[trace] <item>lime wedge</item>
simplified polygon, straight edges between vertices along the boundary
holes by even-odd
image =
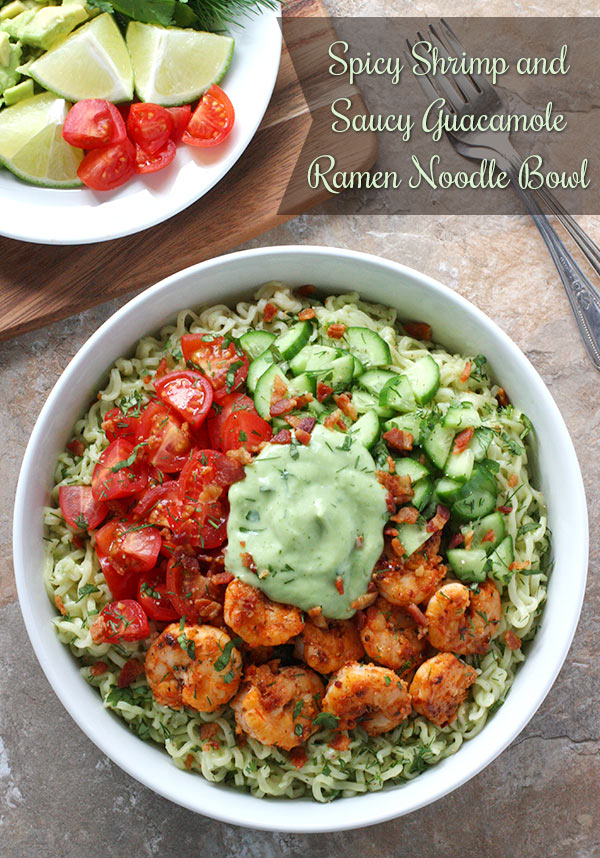
[[[90,98],[102,98],[115,103],[131,100],[133,96],[133,75],[128,52],[123,38],[111,14],[104,13],[77,29],[56,46],[44,54],[30,66],[29,73],[42,87],[71,101],[77,101]]]
[[[65,188],[78,187],[82,184],[76,172],[84,154],[82,150],[70,146],[62,137],[62,126],[71,105],[48,92],[18,102],[0,113],[0,162],[19,177],[35,185],[53,188]]]
[[[230,63],[234,48],[234,39],[227,36],[187,29],[165,28],[131,21],[126,32],[127,45],[133,66],[136,92],[141,100],[167,106],[185,104],[198,98],[213,84],[221,80]]]

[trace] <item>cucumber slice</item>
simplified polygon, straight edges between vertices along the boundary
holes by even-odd
[[[380,432],[380,421],[375,411],[369,411],[358,419],[349,430],[349,433],[358,439],[365,447],[370,448],[375,442],[379,436]]]
[[[304,347],[308,342],[313,329],[310,321],[302,321],[290,326],[292,327],[278,337],[273,344],[277,354],[278,352],[283,359],[288,361],[295,357]]]
[[[431,355],[426,355],[417,361],[407,369],[405,370],[405,374],[409,381],[415,398],[419,404],[424,404],[430,401],[434,397],[438,390],[440,385],[440,376],[439,367]]]
[[[432,534],[426,530],[426,525],[401,523],[397,528],[398,532],[398,538],[405,550],[405,556],[407,557],[411,555],[421,547],[427,540],[431,538]]]
[[[416,482],[424,477],[429,476],[429,470],[427,467],[416,460],[408,457],[404,457],[395,460],[395,473],[400,476],[409,476],[411,480],[411,484]]]
[[[469,550],[461,549],[448,549],[446,553],[447,558],[450,565],[457,577],[464,581],[473,582],[483,582],[486,578],[487,553],[484,549],[473,548]]]
[[[365,372],[359,379],[359,383],[361,387],[379,398],[381,392],[387,383],[398,378],[398,374],[389,370],[373,369]]]
[[[336,358],[324,369],[315,371],[308,365],[306,372],[318,380],[337,390],[343,389],[349,386],[353,376],[354,364],[352,354],[347,354]]]
[[[302,373],[288,383],[291,391],[295,394],[303,394],[310,393],[314,395],[316,392],[316,379],[311,373]]]
[[[460,492],[463,485],[457,481],[447,478],[443,478],[438,481],[435,488],[436,494],[440,500],[445,504],[452,503],[459,498]]]
[[[472,474],[474,463],[474,452],[468,448],[455,455],[452,449],[445,464],[444,470],[447,477],[462,483],[468,481]]]
[[[476,428],[481,425],[481,419],[475,407],[469,402],[452,403],[442,421],[443,425],[452,428],[457,432],[469,427]]]
[[[509,567],[514,561],[514,548],[512,536],[507,535],[490,556],[491,570],[491,576],[502,583],[507,584],[510,580],[514,573]]]
[[[345,334],[345,338],[349,345],[351,351],[360,361],[366,368],[373,367],[388,366],[391,362],[391,353],[388,345],[377,333],[366,327],[347,327]]]
[[[256,409],[260,416],[267,420],[271,420],[270,411],[274,380],[276,376],[280,377],[289,389],[290,383],[283,373],[279,364],[272,364],[258,379],[254,393],[254,401]]]
[[[413,436],[415,444],[421,444],[421,418],[416,414],[403,414],[405,415],[396,416],[389,420],[384,424],[383,431],[386,432],[393,428],[397,428],[406,432],[410,432]]]
[[[455,431],[437,422],[429,434],[423,441],[422,445],[432,461],[438,468],[443,469],[450,453],[454,439]]]
[[[411,501],[412,505],[420,511],[424,509],[430,501],[432,497],[434,489],[433,480],[428,476],[427,476],[420,479],[412,485],[413,491],[414,493]]]
[[[481,427],[476,429],[467,449],[471,449],[474,454],[475,461],[480,461],[485,458],[494,435],[493,430],[486,427]]]
[[[463,522],[478,520],[489,514],[495,510],[497,499],[497,489],[495,481],[481,466],[477,465],[473,470],[470,480],[463,484],[458,493],[458,497],[452,505],[451,512],[454,517]]]
[[[358,358],[355,356],[353,356],[354,364],[354,369],[353,378],[357,378],[365,373],[365,368]]]
[[[487,554],[491,554],[499,545],[505,537],[506,531],[504,519],[502,515],[498,510],[486,516],[485,516],[473,526],[474,534],[473,543],[476,547],[484,549]],[[494,532],[494,539],[483,542],[483,538],[490,532]]]
[[[393,413],[392,409],[384,408],[379,405],[378,397],[366,391],[355,389],[352,394],[352,401],[359,414],[362,414],[372,410],[376,412],[380,419],[385,420],[392,417]]]
[[[271,332],[259,330],[250,330],[241,336],[239,341],[241,346],[249,360],[253,361],[269,349],[270,345],[275,341],[276,335]]]
[[[380,395],[380,404],[385,407],[390,407],[397,411],[404,413],[416,410],[416,401],[408,378],[403,374],[389,380],[382,389]]]
[[[327,369],[336,358],[343,354],[342,350],[328,346],[316,344],[306,346],[298,352],[294,358],[290,361],[290,369],[294,375],[298,375],[308,370],[316,370]]]
[[[252,394],[255,391],[258,380],[272,365],[275,361],[275,357],[271,351],[267,350],[252,361],[249,366],[247,379],[246,382],[248,389]]]

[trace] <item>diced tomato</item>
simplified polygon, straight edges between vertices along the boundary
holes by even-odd
[[[173,128],[173,118],[167,109],[159,105],[145,102],[131,104],[127,121],[127,131],[132,140],[146,152],[151,155],[156,153],[164,147],[169,139]]]
[[[215,593],[210,586],[210,580],[208,576],[211,566],[211,557],[204,557],[200,560],[194,556],[179,552],[169,560],[166,577],[166,588],[169,593],[172,604],[179,616],[185,616],[188,621],[193,622],[208,618],[219,611],[219,605],[215,603]]]
[[[183,106],[168,108],[167,109],[172,118],[173,124],[171,135],[171,139],[176,143],[180,142],[191,117],[191,105],[183,105]]]
[[[176,153],[176,146],[173,140],[169,139],[163,147],[155,152],[149,153],[139,145],[136,145],[136,173],[141,174],[153,173],[161,170],[167,166],[174,160]]]
[[[147,465],[140,456],[140,444],[135,447],[128,441],[118,437],[106,449],[101,455],[92,475],[92,489],[93,497],[97,500],[109,500],[127,497],[144,489],[147,483],[148,475],[148,469]]]
[[[227,520],[229,511],[224,489],[244,476],[243,467],[236,461],[227,456],[212,450],[199,451],[195,450],[180,475],[180,483],[184,508],[183,521],[179,523],[174,534],[176,544],[204,549],[217,547],[225,541]]]
[[[105,519],[108,512],[108,507],[104,502],[96,500],[93,496],[91,486],[73,486],[60,486],[59,491],[59,501],[63,517],[69,526],[78,531],[88,530],[96,527]]]
[[[221,431],[223,425],[232,412],[245,411],[256,413],[254,402],[250,397],[243,394],[234,393],[225,396],[218,402],[213,402],[205,424],[208,430],[210,445],[213,449],[220,450],[222,442]]]
[[[129,180],[135,174],[136,160],[135,147],[128,138],[117,144],[89,151],[82,160],[77,170],[77,175],[84,184],[95,190],[103,191],[115,189]]]
[[[216,485],[222,487],[227,487],[245,477],[244,468],[239,462],[232,458],[214,450],[194,450],[182,471],[180,477],[180,482],[183,487],[184,493],[194,494],[199,492],[201,488],[210,485]]]
[[[166,405],[170,406],[187,422],[195,429],[199,428],[206,418],[213,401],[213,388],[206,376],[194,371],[187,370],[169,373],[161,378],[154,381],[154,386],[159,396]]]
[[[172,473],[180,471],[186,462],[192,446],[192,439],[191,432],[174,410],[159,402],[152,400],[141,415],[139,428],[140,436],[146,440],[146,455],[149,463],[167,473]]]
[[[135,508],[134,513],[136,520],[143,521],[158,527],[166,527],[173,531],[177,529],[177,523],[183,519],[183,506],[180,485],[177,480],[169,480],[161,485],[157,485],[149,489],[143,494]]]
[[[242,349],[237,348],[235,343],[231,339],[211,334],[186,334],[181,337],[181,346],[185,360],[208,377],[215,391],[215,399],[220,400],[240,387],[247,377],[248,367],[248,360]]]
[[[213,84],[201,98],[182,136],[183,142],[196,147],[210,147],[220,144],[229,134],[233,127],[235,119],[235,112],[231,101],[221,88]]]
[[[222,448],[224,452],[241,447],[250,450],[262,442],[271,440],[272,434],[272,429],[269,423],[254,412],[246,411],[235,411],[227,418],[222,427],[221,433],[222,439]]]
[[[106,555],[97,552],[100,565],[110,591],[114,599],[132,599],[136,598],[139,573],[134,572],[130,572],[123,574],[112,566],[109,559]]]
[[[140,525],[136,522],[130,521],[120,521],[113,519],[104,525],[96,534],[96,552],[100,560],[104,556],[116,571],[125,574],[130,572],[139,573],[148,571],[153,568],[156,564],[162,541],[159,531],[155,527]]]
[[[63,125],[62,132],[63,138],[72,146],[88,150],[114,145],[122,142],[126,137],[126,127],[120,112],[114,105],[103,99],[84,99],[73,105],[69,111]]]
[[[91,630],[93,640],[97,643],[114,643],[139,640],[149,637],[150,631],[147,617],[139,603],[131,599],[122,599],[111,603],[104,607],[93,624]]]
[[[163,622],[170,622],[181,616],[173,606],[167,588],[165,579],[166,569],[157,568],[141,575],[138,581],[138,600],[147,615],[152,619]]]
[[[139,429],[139,418],[123,414],[122,410],[118,407],[109,410],[106,414],[102,423],[102,427],[109,441],[113,441],[118,437],[128,439],[133,445],[136,442]]]

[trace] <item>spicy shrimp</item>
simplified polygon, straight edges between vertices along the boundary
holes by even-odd
[[[237,693],[242,673],[242,656],[227,633],[211,626],[171,623],[152,644],[146,653],[145,666],[146,678],[157,703],[177,710],[187,706],[201,712],[212,712],[229,701]]]
[[[225,594],[224,613],[225,621],[229,627],[247,643],[251,646],[275,646],[283,644],[302,631],[304,624],[300,610],[293,606],[272,602],[259,590],[238,579],[234,579],[228,586]]]
[[[277,662],[247,667],[241,689],[231,704],[235,714],[237,731],[245,733],[264,744],[290,750],[306,741],[319,727],[313,722],[319,712],[319,702],[323,695],[324,685],[315,672],[299,667],[279,667]]]
[[[363,620],[360,624],[360,637],[366,653],[371,659],[404,675],[411,671],[424,660],[427,641],[423,636],[419,636],[419,628],[415,620],[403,609],[393,605],[380,596],[376,602],[365,611]]]
[[[329,674],[338,670],[349,660],[358,660],[364,656],[364,650],[357,627],[352,620],[322,621],[323,628],[309,619],[305,624],[301,636],[297,638],[294,651],[296,658],[303,660],[307,665],[321,674]]]
[[[463,654],[481,654],[486,652],[498,626],[501,616],[501,603],[499,591],[491,578],[478,585],[478,591],[474,591],[457,581],[446,583],[432,596],[425,611],[429,641],[438,650]]]
[[[456,716],[459,707],[466,698],[470,687],[477,680],[477,671],[472,667],[462,662],[450,653],[445,652],[437,654],[423,663],[417,670],[409,688],[412,704],[415,710],[437,726],[444,727],[450,724]]]
[[[338,727],[342,730],[353,729],[359,724],[370,735],[378,735],[393,729],[405,720],[411,710],[411,701],[406,684],[390,669],[370,664],[348,662],[331,678],[322,702],[323,711],[328,712],[339,719]]]
[[[413,603],[417,605],[427,601],[433,594],[447,571],[438,552],[441,537],[437,533],[417,552],[405,559],[396,555],[388,543],[374,573],[373,579],[380,594],[391,603],[398,606],[404,606]]]

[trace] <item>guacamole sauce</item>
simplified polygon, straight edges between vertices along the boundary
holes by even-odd
[[[229,495],[230,509],[226,568],[237,577],[260,589],[272,600],[295,605],[305,610],[320,606],[326,618],[347,618],[353,615],[352,602],[366,592],[373,568],[383,549],[383,527],[387,519],[386,492],[376,479],[374,462],[368,450],[350,435],[332,431],[316,425],[309,444],[267,445],[257,458],[245,468],[246,478],[230,487]],[[250,555],[256,572],[247,566]]]

